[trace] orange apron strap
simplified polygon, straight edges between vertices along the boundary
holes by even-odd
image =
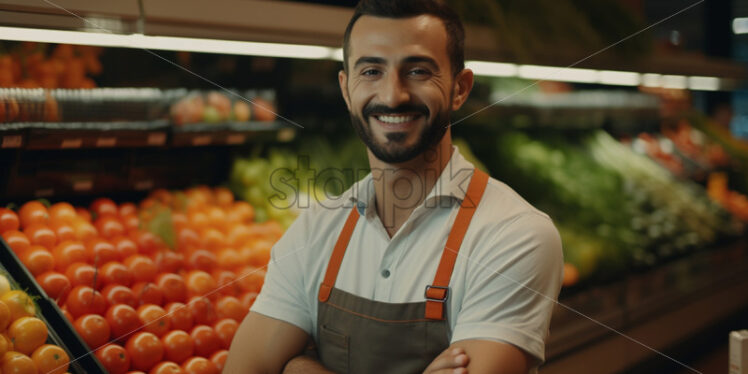
[[[358,219],[360,215],[356,206],[354,206],[349,215],[339,236],[328,264],[327,270],[323,281],[320,287],[318,298],[320,302],[325,302],[327,301],[334,286],[344,255]]]
[[[476,168],[470,181],[469,186],[449,235],[432,285],[428,285],[425,292],[426,302],[425,318],[435,320],[444,320],[444,304],[448,297],[448,288],[456,259],[466,232],[487,185],[489,177],[486,173]]]

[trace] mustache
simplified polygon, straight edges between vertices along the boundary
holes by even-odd
[[[405,113],[418,113],[428,117],[429,113],[430,113],[428,109],[425,105],[409,104],[403,104],[398,106],[394,108],[389,107],[385,105],[377,104],[369,104],[362,109],[363,118],[367,118],[374,113],[389,115]]]

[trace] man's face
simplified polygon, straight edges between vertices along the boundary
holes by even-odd
[[[447,34],[442,22],[438,18],[426,15],[409,18],[398,19],[363,16],[356,21],[350,36],[347,74],[341,73],[340,82],[353,124],[360,137],[378,159],[391,163],[398,163],[410,160],[437,144],[445,134],[453,99],[453,82],[449,58],[447,54]]]

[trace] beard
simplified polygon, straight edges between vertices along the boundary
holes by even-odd
[[[415,144],[410,147],[403,144],[408,139],[408,134],[404,132],[398,132],[386,133],[386,143],[378,142],[374,137],[369,120],[371,113],[385,114],[418,113],[428,119],[430,112],[425,105],[406,104],[395,108],[374,104],[369,104],[362,111],[362,117],[350,112],[350,117],[354,128],[361,139],[367,147],[380,160],[387,163],[403,163],[411,160],[437,145],[445,135],[449,121],[450,112],[446,110],[438,112],[432,119],[421,131]]]

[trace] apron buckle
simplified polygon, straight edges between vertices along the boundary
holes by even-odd
[[[426,300],[438,302],[443,303],[447,300],[449,293],[449,287],[435,286],[431,285],[427,285],[425,289],[425,296]]]

